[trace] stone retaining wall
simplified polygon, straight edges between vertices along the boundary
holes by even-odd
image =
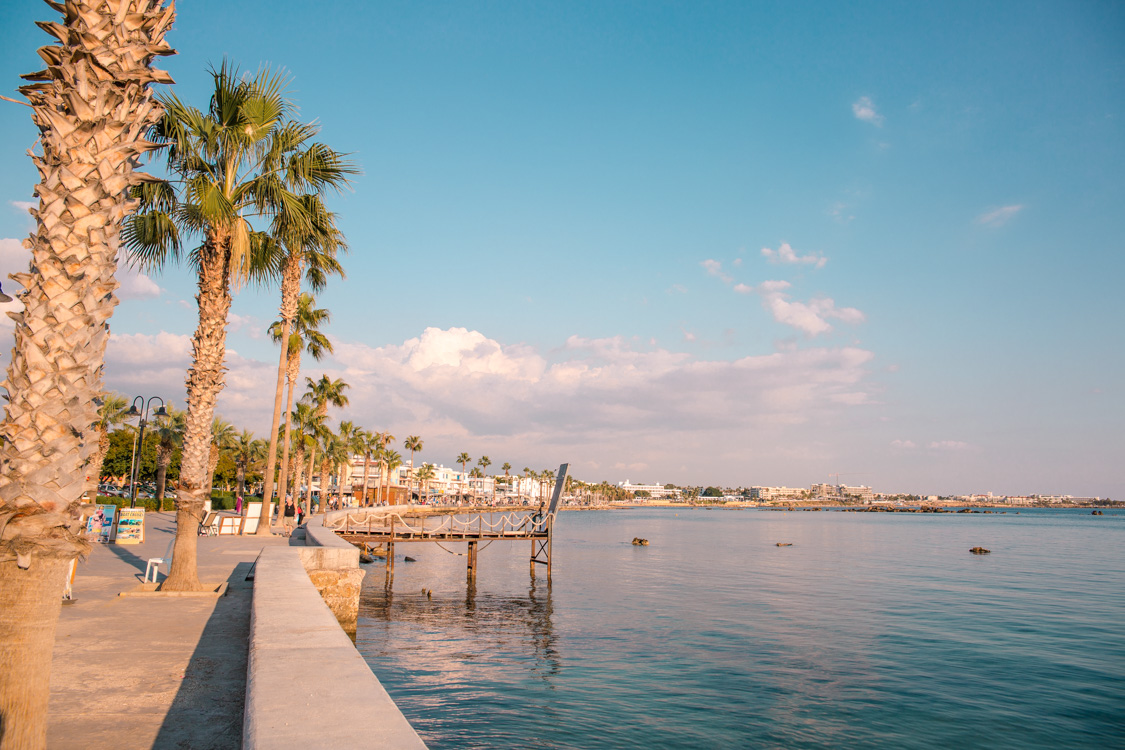
[[[317,515],[303,525],[306,534],[304,547],[297,547],[308,576],[342,627],[349,632],[354,632],[358,616],[358,604],[365,571],[359,567],[359,548],[341,539],[332,531],[323,526],[324,515]]]
[[[425,745],[371,671],[310,580],[300,547],[266,547],[259,556],[255,569],[242,748],[249,750],[304,750],[308,748],[390,748],[406,750],[425,750]]]

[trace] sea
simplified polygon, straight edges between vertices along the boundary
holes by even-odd
[[[355,644],[394,700],[430,748],[879,748],[1125,748],[1125,511],[1023,509],[987,514],[904,514],[684,508],[562,512],[555,523],[551,582],[542,567],[529,574],[530,542],[495,542],[480,552],[476,581],[466,579],[465,545],[399,544],[392,580],[380,562],[367,567]],[[649,539],[648,547],[630,544],[634,536]],[[970,554],[979,545],[991,554]]]

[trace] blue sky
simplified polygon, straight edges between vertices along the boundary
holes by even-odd
[[[209,67],[226,57],[251,71],[263,63],[288,70],[302,118],[320,122],[322,140],[355,156],[364,173],[334,204],[350,243],[347,281],[333,283],[318,300],[332,311],[336,355],[304,371],[341,377],[353,385],[345,419],[427,441],[420,459],[450,465],[461,450],[541,470],[569,459],[580,479],[805,486],[833,475],[885,491],[1047,493],[1125,497],[1122,456],[1125,194],[1125,9],[1119,3],[503,3],[183,2],[169,40],[180,55],[163,60],[182,99],[205,104]],[[156,393],[182,405],[194,281],[184,268],[149,277],[125,272],[107,365],[107,384],[125,394]],[[276,314],[276,293],[246,289],[235,300],[230,336],[231,368],[218,411],[263,435],[267,431],[277,355],[261,333]],[[36,134],[22,107],[0,106],[0,271],[18,270],[34,172],[25,154]],[[47,7],[28,1],[0,8],[0,77],[14,90],[18,74],[37,69]]]

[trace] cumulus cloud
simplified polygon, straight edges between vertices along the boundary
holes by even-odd
[[[595,339],[571,336],[550,360],[529,346],[505,346],[473,330],[429,328],[419,337],[394,346],[370,347],[357,342],[335,341],[335,360],[348,363],[343,376],[354,385],[352,400],[389,421],[419,420],[456,434],[511,435],[541,431],[572,440],[610,435],[657,434],[671,429],[730,428],[755,424],[804,422],[820,409],[841,408],[864,401],[866,365],[874,355],[859,348],[816,349],[747,357],[733,361],[710,361],[658,348],[641,348],[622,337]]]
[[[723,271],[721,262],[713,259],[707,259],[702,262],[701,265],[709,275],[716,277],[729,284],[733,279]]]
[[[996,227],[1002,226],[1017,215],[1025,206],[1016,204],[1002,207],[986,212],[977,217],[976,223],[987,226]]]
[[[884,120],[883,116],[877,112],[871,98],[867,96],[862,96],[852,104],[852,108],[854,116],[861,121],[868,122],[877,126],[881,126]]]
[[[817,269],[823,268],[828,261],[822,254],[812,253],[802,256],[797,254],[788,243],[782,243],[776,251],[767,247],[761,249],[761,254],[772,263],[812,265]]]
[[[745,294],[760,294],[763,305],[772,315],[775,321],[794,327],[809,336],[816,336],[833,330],[828,319],[835,319],[851,324],[857,324],[865,321],[865,316],[860,310],[850,307],[838,308],[832,298],[818,297],[806,302],[792,300],[790,295],[785,291],[792,287],[789,282],[782,280],[767,280],[756,286],[751,286],[741,283],[735,286],[734,291]]]
[[[890,445],[895,448],[906,449],[908,450],[916,448],[916,444],[910,440],[901,440],[898,439],[891,441]]]
[[[9,201],[10,205],[17,209],[22,213],[26,213],[30,210],[38,207],[38,203],[31,201]]]

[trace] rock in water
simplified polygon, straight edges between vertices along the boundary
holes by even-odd
[[[784,547],[793,546],[792,543],[784,543],[779,542],[775,544],[779,547]]]
[[[971,553],[980,555],[985,554],[989,554],[990,550],[977,546],[979,547],[974,547],[970,549]]]
[[[635,537],[632,541],[633,546],[648,546],[650,542],[646,539]]]
[[[405,556],[404,558],[404,562],[412,562],[416,561],[415,558],[409,556]]]

